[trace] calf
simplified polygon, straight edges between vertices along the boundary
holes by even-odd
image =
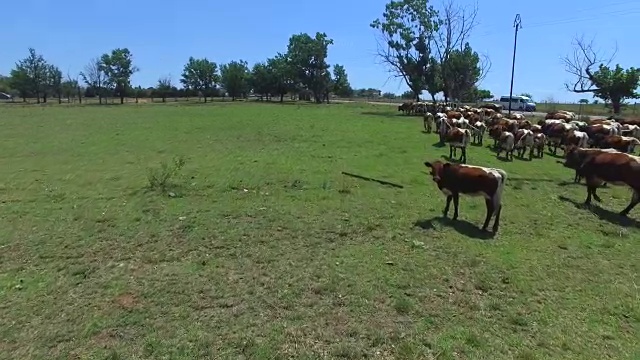
[[[532,160],[533,154],[534,137],[534,133],[530,130],[524,129],[519,129],[514,136],[514,149],[517,149],[519,158],[524,158],[524,154],[527,148],[529,149],[529,160]]]
[[[503,150],[506,152],[506,160],[513,160],[513,155],[515,143],[515,138],[512,132],[504,131],[500,134],[500,138],[498,142],[498,147],[496,156],[499,157]]]
[[[451,201],[453,200],[454,206],[454,214],[452,218],[454,220],[458,219],[459,199],[459,195],[464,194],[472,196],[482,196],[485,198],[486,210],[486,215],[482,230],[486,231],[492,217],[495,215],[495,219],[492,230],[495,234],[498,230],[502,205],[502,197],[507,177],[507,173],[503,170],[499,169],[457,164],[444,163],[440,161],[436,161],[432,163],[425,161],[424,165],[431,169],[431,175],[433,180],[437,185],[440,191],[446,195],[446,204],[442,214],[447,217]]]
[[[452,159],[456,154],[458,148],[462,149],[461,150],[461,156],[459,160],[462,163],[466,163],[467,158],[466,155],[466,150],[469,143],[471,139],[471,132],[467,129],[463,129],[452,127],[447,133],[445,137],[445,142],[449,144],[450,150],[449,158]]]
[[[573,169],[577,169],[579,175],[585,177],[587,186],[587,197],[585,201],[585,205],[591,205],[592,196],[597,202],[602,202],[596,192],[598,187],[605,181],[614,185],[629,186],[633,192],[631,200],[628,206],[619,213],[622,216],[628,216],[629,212],[640,202],[640,157],[620,152],[596,152],[572,147],[566,155],[564,166]]]

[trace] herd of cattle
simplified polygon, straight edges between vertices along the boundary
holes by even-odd
[[[557,148],[563,149],[564,160],[563,165],[575,171],[574,183],[585,177],[587,185],[586,206],[591,203],[592,198],[600,202],[596,189],[604,183],[629,186],[633,193],[630,203],[619,215],[626,216],[640,201],[640,157],[633,155],[635,147],[640,144],[640,120],[614,120],[614,118],[583,121],[579,120],[574,113],[566,111],[556,111],[548,113],[544,120],[530,121],[522,113],[513,113],[509,116],[503,116],[500,105],[488,104],[476,108],[452,106],[448,104],[408,103],[399,106],[397,110],[409,114],[422,114],[425,133],[431,133],[435,128],[440,138],[440,143],[449,145],[449,158],[453,159],[459,148],[461,153],[458,165],[439,161],[425,163],[438,187],[447,197],[444,213],[446,217],[452,200],[454,204],[454,221],[458,215],[458,196],[464,194],[485,197],[487,213],[483,228],[486,232],[490,219],[495,216],[493,231],[497,231],[499,224],[502,194],[507,175],[503,169],[466,165],[466,151],[471,142],[482,146],[485,132],[493,139],[497,156],[504,152],[506,160],[513,160],[513,152],[522,159],[528,152],[528,159],[535,157],[543,158],[545,145],[551,154],[557,155]]]

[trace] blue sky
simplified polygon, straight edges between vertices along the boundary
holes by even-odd
[[[218,63],[242,58],[252,64],[285,50],[291,33],[324,31],[335,41],[329,50],[329,62],[345,65],[353,87],[372,87],[396,93],[404,92],[408,88],[397,79],[390,79],[386,69],[377,63],[374,54],[376,49],[375,30],[369,27],[371,21],[381,16],[386,0],[320,1],[295,1],[269,2],[250,0],[240,2],[184,0],[173,6],[169,2],[140,0],[129,1],[115,0],[107,2],[92,0],[22,0],[3,3],[2,33],[9,34],[0,41],[0,74],[8,74],[17,60],[26,56],[28,47],[33,47],[49,61],[57,65],[66,73],[77,74],[90,59],[118,47],[127,47],[133,52],[135,64],[141,69],[132,79],[133,85],[152,86],[160,76],[169,75],[177,82],[184,64],[189,56],[206,57]],[[513,37],[513,22],[516,12],[522,15],[523,27],[519,34],[514,87],[514,93],[529,92],[538,102],[552,97],[558,101],[574,101],[587,96],[568,93],[562,85],[568,78],[560,59],[571,50],[571,40],[576,35],[596,36],[597,45],[604,51],[611,51],[618,44],[617,62],[626,67],[640,65],[640,39],[635,35],[640,17],[640,1],[613,0],[608,4],[593,0],[535,1],[482,0],[479,4],[479,23],[470,40],[473,48],[491,58],[492,68],[481,86],[497,96],[509,93]],[[460,0],[460,4],[471,3],[467,0]]]

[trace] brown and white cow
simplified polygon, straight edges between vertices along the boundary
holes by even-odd
[[[546,143],[546,137],[544,133],[540,132],[536,133],[534,133],[534,148],[536,153],[536,157],[541,158],[543,158],[544,154],[544,147]]]
[[[502,131],[499,138],[497,152],[496,156],[499,157],[503,150],[506,152],[506,160],[513,160],[513,155],[515,144],[515,137],[513,133],[506,131]]]
[[[502,206],[502,198],[508,173],[501,169],[489,168],[459,164],[454,164],[438,161],[433,162],[425,162],[424,165],[431,169],[432,180],[436,183],[440,191],[446,195],[446,204],[442,214],[447,217],[452,199],[454,204],[454,214],[452,219],[457,220],[459,213],[459,195],[462,194],[473,196],[481,196],[485,198],[486,210],[486,215],[482,230],[486,231],[492,217],[495,215],[495,219],[492,230],[495,234],[498,231]]]
[[[574,130],[570,130],[566,136],[564,142],[565,148],[564,150],[566,155],[566,150],[568,146],[576,146],[580,148],[589,148],[589,137],[586,132],[583,132]]]
[[[423,116],[423,121],[424,131],[428,133],[432,132],[433,125],[435,122],[435,118],[433,114],[428,112],[425,112]]]
[[[594,152],[589,150],[572,147],[567,153],[564,164],[564,166],[572,169],[577,169],[578,174],[585,177],[587,186],[587,197],[585,201],[585,205],[590,205],[592,198],[598,202],[602,202],[596,192],[599,186],[604,182],[614,185],[627,186],[632,189],[632,197],[628,206],[619,213],[622,216],[628,216],[628,214],[640,201],[640,157],[620,152]]]
[[[457,148],[461,148],[461,156],[459,160],[462,164],[467,162],[466,150],[471,140],[471,132],[467,129],[462,129],[454,127],[447,132],[445,138],[445,142],[449,144],[450,151],[449,158],[453,159],[457,152]]]
[[[526,150],[529,149],[529,160],[532,160],[533,155],[534,139],[534,134],[531,130],[523,129],[519,129],[514,135],[514,149],[517,150],[518,157],[523,158]]]

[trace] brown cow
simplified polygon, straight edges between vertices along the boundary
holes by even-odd
[[[502,206],[502,196],[504,191],[507,174],[504,170],[500,169],[456,164],[444,163],[440,161],[433,162],[425,162],[424,165],[431,169],[431,175],[433,180],[437,185],[440,191],[444,193],[447,197],[443,215],[447,217],[452,199],[454,203],[454,214],[452,218],[454,220],[458,219],[459,195],[484,196],[487,211],[482,230],[486,231],[492,217],[495,215],[495,219],[492,230],[495,234],[498,231]]]
[[[617,135],[607,135],[605,136],[596,136],[594,139],[595,144],[600,148],[605,149],[609,148],[617,150],[621,152],[629,153],[633,153],[637,145],[640,145],[640,140],[632,137],[628,137]]]
[[[583,149],[572,147],[567,153],[564,166],[573,169],[577,169],[578,174],[586,178],[587,190],[587,197],[585,201],[585,205],[591,205],[592,196],[597,202],[602,202],[596,192],[599,185],[606,181],[614,185],[625,185],[630,187],[633,192],[631,200],[628,206],[619,213],[622,216],[628,216],[629,212],[640,202],[640,157],[620,152],[595,152],[592,150]]]
[[[413,106],[413,102],[411,101],[407,102],[404,102],[400,105],[398,107],[398,111],[402,111],[404,114],[408,115],[412,112]]]
[[[450,150],[449,158],[452,159],[456,154],[459,147],[461,150],[461,156],[459,160],[462,163],[466,163],[467,159],[466,154],[466,150],[471,140],[471,132],[467,129],[463,129],[452,127],[445,136],[445,142],[449,144]]]
[[[546,136],[548,140],[548,149],[553,155],[557,155],[557,150],[563,143],[570,129],[563,123],[550,123],[546,124],[542,127],[542,131]],[[553,145],[553,151],[550,149]]]

